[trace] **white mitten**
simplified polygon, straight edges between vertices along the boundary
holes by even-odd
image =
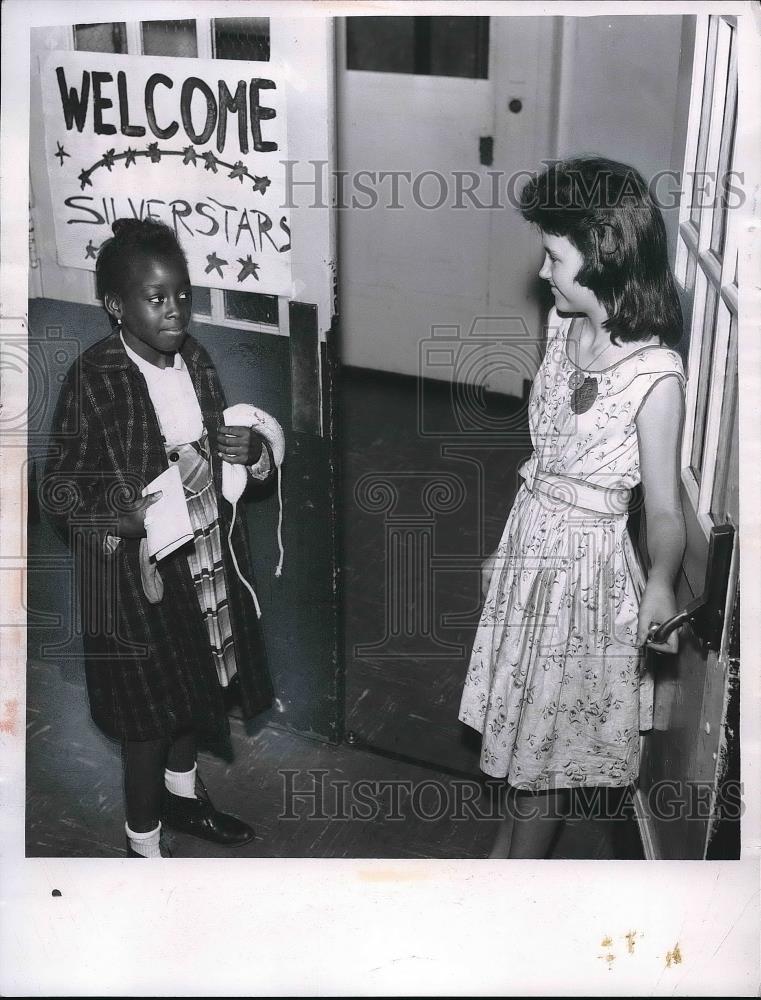
[[[223,419],[226,425],[245,426],[251,427],[264,437],[270,447],[277,470],[279,513],[277,533],[280,557],[274,574],[279,577],[282,572],[284,553],[282,538],[282,526],[283,512],[281,467],[285,456],[285,437],[281,426],[273,416],[252,405],[240,403],[229,407],[223,412]],[[241,574],[232,545],[232,530],[238,502],[246,486],[248,475],[244,466],[223,461],[222,472],[222,494],[233,506],[233,515],[228,536],[228,543],[235,567],[239,577],[253,597],[258,617],[262,617],[255,591]]]

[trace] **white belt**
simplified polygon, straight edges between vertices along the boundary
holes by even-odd
[[[540,493],[565,504],[609,516],[621,515],[627,513],[632,492],[627,488],[609,488],[569,477],[537,470],[532,477],[529,469],[524,465],[519,470],[519,474],[525,479],[527,487],[533,492]]]

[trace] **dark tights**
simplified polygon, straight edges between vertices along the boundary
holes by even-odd
[[[134,832],[147,832],[156,828],[160,820],[164,781],[164,768],[180,772],[191,771],[196,761],[196,746],[195,731],[189,730],[175,736],[145,741],[127,740],[123,745],[124,779],[127,823]]]

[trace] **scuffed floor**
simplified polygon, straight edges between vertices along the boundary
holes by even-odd
[[[477,784],[461,781],[459,794],[454,788],[459,780],[425,767],[395,761],[352,747],[321,744],[270,726],[247,733],[243,721],[232,718],[233,761],[204,752],[198,764],[216,807],[235,813],[254,825],[257,834],[254,842],[233,851],[184,835],[168,833],[167,842],[175,857],[255,857],[483,859],[488,855],[498,822],[492,815],[492,799],[485,790],[470,812],[460,803],[476,793]],[[125,857],[120,748],[100,735],[89,718],[83,686],[65,677],[57,665],[31,662],[28,672],[27,811],[27,857]],[[576,821],[566,824],[553,855],[558,858],[605,858],[638,856],[630,840],[631,824]],[[361,813],[351,816],[359,808],[349,789],[364,781]],[[390,795],[394,786],[400,798],[396,809]],[[424,818],[440,812],[442,800],[447,808],[441,818]],[[302,794],[289,797],[288,788]]]
[[[247,735],[243,721],[232,718],[233,762],[205,753],[198,765],[216,807],[235,813],[255,825],[256,841],[237,850],[226,850],[185,835],[168,834],[168,843],[176,857],[296,857],[479,858],[488,853],[495,821],[417,820],[410,809],[393,810],[387,783],[399,782],[402,790],[436,778],[445,786],[448,779],[428,769],[402,764],[345,746],[332,747],[268,726]],[[121,857],[125,856],[120,748],[102,736],[90,721],[83,687],[65,680],[55,665],[31,663],[28,672],[28,719],[27,768],[27,855],[50,857]],[[341,819],[350,812],[353,801],[345,782],[369,781],[370,798],[376,794],[379,816],[373,819]],[[288,795],[288,789],[307,794]]]

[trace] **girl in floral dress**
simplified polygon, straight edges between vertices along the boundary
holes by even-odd
[[[459,719],[482,733],[481,769],[490,776],[508,779],[507,809],[491,857],[547,857],[573,790],[597,786],[625,788],[638,780],[640,731],[652,726],[652,681],[643,656],[650,628],[676,613],[673,583],[683,555],[685,534],[679,492],[679,452],[684,406],[684,374],[680,355],[672,348],[682,335],[682,314],[668,263],[664,223],[642,177],[631,167],[601,158],[581,158],[557,162],[528,182],[521,195],[521,213],[540,230],[545,256],[539,276],[548,281],[556,303],[549,320],[546,353],[531,390],[529,420],[534,452],[518,471],[523,479],[496,552],[483,563],[484,603],[462,697]],[[644,582],[626,526],[631,489],[642,483],[650,569]],[[653,650],[675,653],[678,639],[674,632],[664,644],[648,643]]]

